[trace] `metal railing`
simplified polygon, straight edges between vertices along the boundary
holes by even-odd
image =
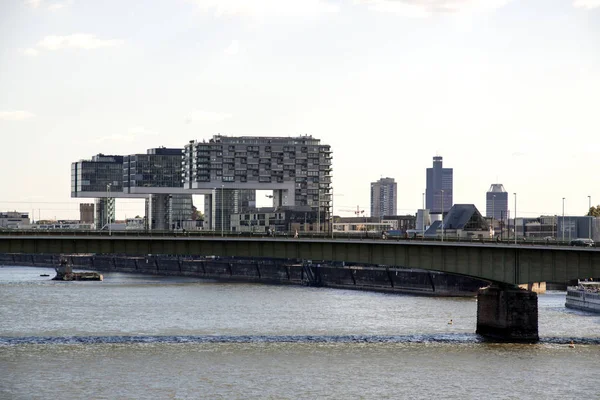
[[[12,229],[0,229],[0,236],[20,237],[29,236],[41,236],[45,237],[60,236],[105,237],[149,237],[180,238],[215,238],[219,237],[230,238],[253,238],[307,240],[354,240],[358,241],[371,240],[379,240],[389,242],[409,243],[430,242],[442,242],[441,236],[435,237],[425,237],[395,236],[384,238],[381,232],[362,232],[358,233],[338,232],[313,232],[299,232],[297,239],[292,232],[277,232],[270,234],[259,232],[227,232],[202,230],[198,231],[162,231],[154,230],[150,231],[138,230],[111,231],[81,230],[66,230],[54,229],[48,230],[38,229],[34,230]],[[443,243],[470,243],[515,245],[515,238],[496,239],[484,238],[461,238],[450,236],[444,236]],[[558,246],[572,246],[572,241],[549,240],[542,238],[517,238],[516,244],[523,246],[529,245]]]

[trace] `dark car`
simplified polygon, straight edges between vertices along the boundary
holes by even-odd
[[[571,246],[594,247],[595,243],[592,239],[572,239],[570,243]]]

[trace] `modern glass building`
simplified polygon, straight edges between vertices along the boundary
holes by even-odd
[[[502,184],[492,184],[490,188],[486,194],[486,217],[495,219],[499,221],[508,219],[508,194],[505,190]]]
[[[100,154],[90,159],[72,163],[71,174],[71,197],[96,198],[97,223],[114,220],[114,202],[100,200],[118,197],[147,199],[147,218],[149,227],[174,227],[173,222],[187,218],[187,204],[193,194],[205,195],[208,227],[230,229],[229,215],[233,212],[241,212],[243,208],[255,208],[256,190],[273,190],[273,207],[309,207],[315,211],[326,227],[331,211],[331,170],[332,159],[330,146],[311,136],[285,137],[231,137],[216,135],[206,142],[191,141],[182,149],[160,147],[148,150],[145,154],[136,154],[125,156],[107,156]],[[174,199],[179,199],[186,203],[181,206],[174,206],[179,200]],[[180,218],[174,208],[182,209]],[[190,197],[172,197],[177,195]]]
[[[183,183],[181,178],[182,160],[182,148],[160,148],[148,149],[146,154],[136,154],[123,157],[123,169],[122,174],[123,186],[125,193],[135,193],[137,188],[183,188]]]
[[[113,197],[123,191],[123,156],[98,154],[90,160],[80,160],[71,164],[71,197]]]
[[[397,184],[393,178],[381,178],[380,180],[371,183],[371,217],[377,217],[381,218],[386,215],[397,215]]]
[[[287,137],[232,137],[216,135],[208,141],[191,141],[184,148],[182,166],[183,185],[185,189],[200,189],[225,190],[232,189],[273,190],[273,206],[310,206],[316,213],[317,209],[329,219],[332,198],[331,189],[332,154],[330,146],[311,136]],[[218,199],[210,204],[211,209],[215,209],[221,203]],[[224,226],[229,226],[225,220]],[[217,214],[212,217],[220,218]]]
[[[426,209],[430,209],[430,213],[445,213],[449,211],[453,204],[453,168],[443,168],[443,159],[440,155],[433,157],[433,164],[432,168],[427,168],[426,173]]]

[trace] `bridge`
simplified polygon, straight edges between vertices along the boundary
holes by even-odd
[[[514,285],[537,282],[565,282],[579,278],[600,277],[600,249],[588,247],[550,246],[538,244],[525,244],[423,241],[392,241],[368,239],[358,239],[251,237],[205,237],[138,235],[63,234],[59,235],[0,235],[0,253],[36,253],[59,254],[94,253],[132,255],[164,254],[175,255],[203,255],[340,261],[430,270],[463,275],[490,281],[495,284],[478,294],[478,332],[484,335],[509,340],[537,341],[537,294],[517,289]]]

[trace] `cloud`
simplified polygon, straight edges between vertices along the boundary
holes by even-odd
[[[48,10],[53,11],[55,11],[63,8],[66,7],[66,4],[62,3],[54,3],[49,6],[48,5]]]
[[[499,8],[504,6],[513,0],[355,0],[360,4],[366,4],[372,11],[393,13],[407,17],[418,18],[427,17],[436,14],[455,13],[486,10]]]
[[[24,3],[29,6],[33,8],[40,8],[38,7],[42,4],[42,0],[25,0]]]
[[[64,8],[68,5],[72,3],[73,0],[67,0],[67,1],[60,3],[61,2],[56,2],[49,5],[48,5],[47,9],[51,11],[55,11]],[[33,8],[37,9],[44,5],[45,4],[45,0],[24,0],[24,3],[29,6]]]
[[[204,110],[196,110],[191,112],[190,112],[186,118],[186,123],[197,122],[220,122],[233,117],[228,113],[208,111]]]
[[[224,51],[225,54],[228,55],[236,55],[238,54],[240,50],[239,45],[239,41],[237,40],[232,40],[230,44]]]
[[[95,140],[96,143],[109,142],[132,142],[137,139],[145,137],[158,135],[155,131],[152,131],[140,126],[129,128],[126,133],[120,134],[119,133],[101,137]]]
[[[27,119],[31,118],[35,116],[33,113],[26,111],[0,111],[0,120],[13,121],[18,121]]]
[[[25,49],[21,49],[20,52],[24,55],[33,57],[38,55],[39,51],[37,49],[33,48],[27,48]]]
[[[256,17],[301,17],[318,15],[324,13],[339,12],[339,6],[322,0],[304,0],[300,1],[296,0],[189,0],[197,5],[198,9],[203,12],[211,12],[217,17],[234,15]]]
[[[591,9],[600,7],[600,0],[574,0],[573,5],[574,7]]]
[[[39,47],[48,50],[58,50],[68,48],[87,49],[85,50],[107,47],[118,46],[123,44],[123,40],[113,39],[104,40],[97,38],[95,35],[78,33],[76,34],[61,36],[46,36],[36,45]]]

